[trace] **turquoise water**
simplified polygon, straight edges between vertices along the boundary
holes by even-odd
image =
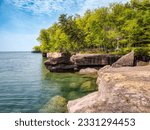
[[[47,111],[48,107],[45,107],[47,103],[49,103],[54,97],[59,96],[63,97],[66,101],[78,98],[83,96],[90,92],[95,90],[96,86],[95,81],[97,79],[78,75],[78,74],[73,73],[51,73],[45,69],[45,67],[43,64],[44,61],[41,55],[42,54],[36,54],[28,52],[0,52],[0,111],[1,113],[6,112],[41,112],[54,112],[63,112],[60,110],[55,109],[57,110],[55,111],[51,110],[51,109]],[[85,87],[80,88],[82,87],[80,86],[87,86],[83,83],[91,83],[94,88],[94,89],[84,89]],[[55,103],[53,103],[49,105],[53,105]],[[55,106],[56,105],[57,101],[56,100]]]

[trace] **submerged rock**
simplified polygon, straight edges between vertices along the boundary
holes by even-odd
[[[59,113],[57,112],[62,113],[68,112],[67,111],[67,102],[65,98],[60,96],[56,96],[54,97],[49,101],[48,102],[40,111],[40,112],[45,113]]]
[[[80,88],[80,91],[85,92],[90,92],[96,90],[97,88],[92,81],[87,81],[83,83]]]
[[[49,71],[50,69],[50,72],[74,72],[74,68],[77,66],[73,65],[67,65],[63,64],[59,64],[54,66],[49,65],[46,67]]]
[[[79,95],[77,91],[73,91],[69,93],[67,99],[71,100],[76,99],[80,96]]]
[[[88,68],[84,69],[81,69],[79,72],[79,74],[87,74],[85,75],[90,74],[97,74],[98,70],[94,68]]]
[[[100,113],[101,112],[118,112],[116,113],[123,112],[129,113],[142,112],[150,112],[150,65],[146,66],[134,67],[132,67],[108,68],[110,69],[99,70],[98,75],[97,83],[99,87],[97,92],[92,93],[82,98],[76,100],[70,101],[69,102],[67,106],[68,106],[68,111],[71,112],[96,112]]]

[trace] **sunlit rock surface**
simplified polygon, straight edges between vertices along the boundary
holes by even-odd
[[[118,60],[121,56],[117,55],[103,54],[105,55],[99,54],[77,54],[75,55],[74,55],[70,58],[71,62],[72,62],[78,66],[82,68],[83,67],[85,67],[96,66],[94,67],[98,66],[102,66],[109,65],[113,63]]]
[[[119,67],[130,66],[134,66],[134,61],[135,63],[134,58],[134,51],[131,52],[123,56],[114,63],[113,62],[112,67]]]
[[[127,113],[127,112],[131,113],[136,112],[150,112],[150,65],[146,66],[134,67],[127,67],[113,68],[111,67],[107,69],[103,69],[99,70],[98,75],[97,83],[99,87],[97,92],[92,93],[82,98],[76,100],[70,101],[69,102],[67,106],[68,106],[68,111],[71,112],[98,112],[96,113],[105,112],[123,112]]]
[[[73,72],[78,71],[82,69],[88,68],[92,68],[90,69],[83,70],[79,73],[83,74],[88,73],[96,73],[96,70],[94,70],[95,68],[98,69],[106,65],[110,65],[114,63],[116,61],[122,56],[118,55],[113,55],[107,54],[103,55],[99,54],[79,54],[73,55],[66,53],[48,53],[48,60],[44,62],[46,68],[52,72]]]

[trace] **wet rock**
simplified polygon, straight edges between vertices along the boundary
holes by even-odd
[[[75,89],[79,88],[79,84],[75,83],[70,83],[69,86],[69,88],[74,89]]]
[[[50,69],[50,72],[74,72],[75,70],[73,69],[77,66],[75,65],[69,65],[61,64],[57,64],[59,65],[52,66],[50,65],[46,67],[49,71]]]
[[[67,112],[67,102],[65,98],[60,96],[56,96],[52,98],[39,112],[46,113],[63,113]]]
[[[79,74],[86,74],[84,75],[91,74],[97,74],[98,70],[94,68],[88,68],[84,69],[81,69],[79,72]]]
[[[80,91],[85,92],[90,92],[96,90],[96,86],[94,85],[92,81],[87,81],[83,83],[80,88]]]
[[[77,91],[73,91],[69,93],[68,96],[69,101],[70,100],[76,99],[80,96],[79,95]]]

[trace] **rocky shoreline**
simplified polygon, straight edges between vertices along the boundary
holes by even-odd
[[[145,112],[150,112],[150,65],[144,66],[140,66],[130,67],[134,65],[134,52],[132,52],[124,56],[110,66],[106,66],[101,69],[97,72],[98,74],[97,80],[98,90],[97,92],[94,92],[82,98],[71,101],[69,101],[67,106],[70,113],[101,113],[105,112],[106,113],[124,113]]]
[[[52,72],[72,72],[79,71],[79,74],[92,75],[97,75],[97,79],[98,91],[94,92],[83,97],[75,100],[69,101],[67,105],[68,112],[73,113],[78,113],[82,112],[83,113],[92,112],[96,113],[111,112],[118,112],[116,113],[123,112],[150,112],[150,67],[149,62],[145,62],[141,64],[147,66],[136,66],[140,64],[137,60],[135,61],[134,51],[128,54],[123,56],[101,55],[92,54],[86,55],[81,54],[70,56],[63,54],[59,54],[57,53],[53,54],[49,54],[49,59],[45,63],[46,68]],[[139,61],[142,62],[144,61]]]
[[[98,83],[98,91],[90,94],[82,98],[71,101],[69,101],[67,106],[70,113],[90,113],[88,112],[97,113],[110,112],[123,113],[146,112],[150,112],[150,65],[146,65],[148,66],[125,67],[115,68],[112,67],[104,69],[100,69],[98,72],[97,85]]]
[[[106,65],[110,65],[114,63],[116,61],[122,56],[120,55],[116,55],[104,54],[106,55],[98,54],[80,54],[72,55],[64,53],[48,53],[47,56],[48,60],[44,63],[47,69],[51,72],[74,72],[78,71],[82,69],[88,68],[92,68],[99,69]]]

